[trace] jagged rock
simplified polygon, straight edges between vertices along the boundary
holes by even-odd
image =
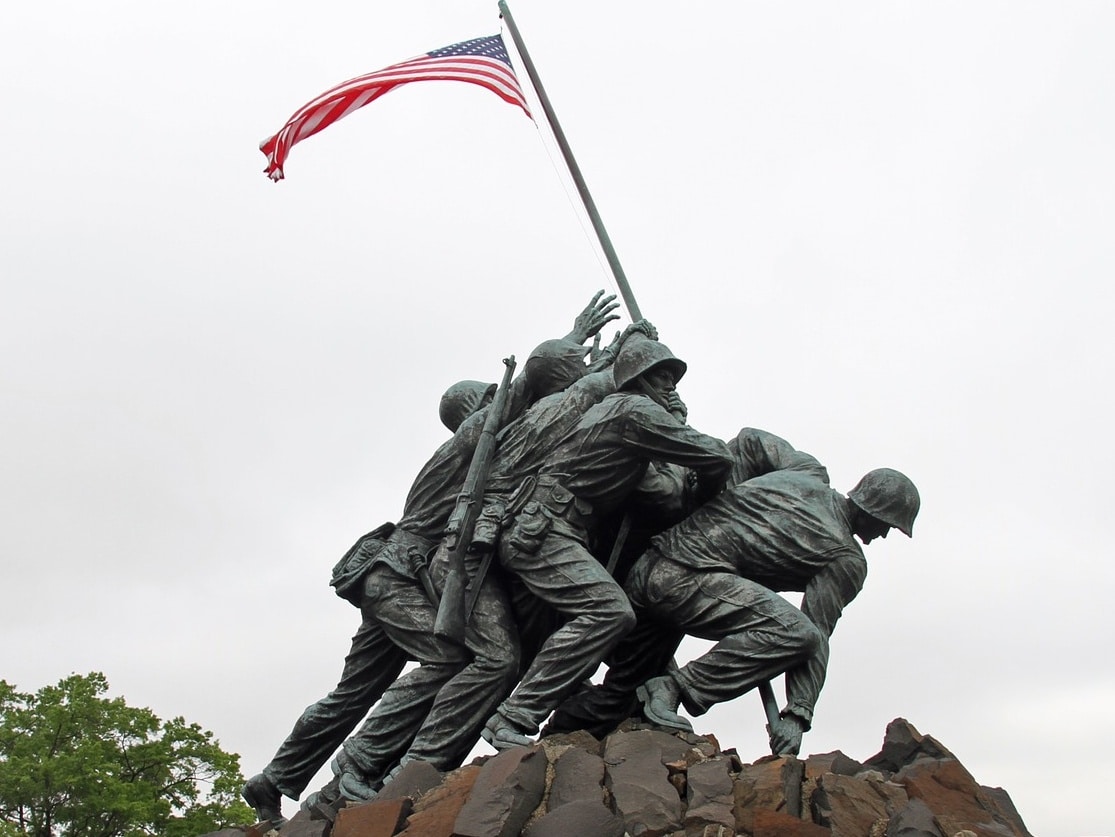
[[[829,771],[839,775],[854,776],[860,773],[865,769],[865,765],[847,756],[842,752],[837,749]]]
[[[831,837],[831,831],[810,821],[803,820],[780,811],[775,811],[767,809],[757,809],[755,813],[750,831],[742,832],[753,837]]]
[[[803,760],[803,777],[801,793],[800,811],[809,811],[813,793],[821,776],[832,771],[832,766],[839,756],[844,754],[838,750],[827,753],[819,754],[812,754]]]
[[[801,790],[804,768],[804,764],[793,756],[769,756],[744,766],[736,780],[734,790],[734,805],[737,831],[752,834],[755,812],[761,810],[778,811],[797,818],[801,816]]]
[[[687,773],[687,808],[683,824],[688,834],[704,834],[710,826],[722,826],[734,833],[735,825],[733,783],[730,773],[731,761],[728,757],[719,756],[690,766]]]
[[[743,763],[738,754],[736,748],[730,748],[721,751],[721,755],[729,758],[732,762],[732,772],[739,772],[743,767]]]
[[[902,786],[886,781],[880,773],[871,771],[855,777],[829,773],[820,777],[811,801],[814,822],[829,827],[835,837],[860,837],[868,834],[883,833],[892,815],[906,806],[909,800]]]
[[[614,813],[599,801],[581,799],[566,803],[544,815],[524,832],[524,837],[615,837],[622,837],[625,833],[625,823],[622,817]]]
[[[886,833],[886,837],[945,837],[937,826],[933,815],[926,804],[920,799],[911,799],[904,807],[891,818]]]
[[[800,760],[793,758],[784,765],[782,773],[786,800],[786,813],[798,817],[808,817],[808,809],[803,806],[800,791],[804,776],[804,765]]]
[[[981,804],[991,810],[993,815],[1005,822],[1014,823],[1025,832],[1025,828],[1021,817],[1008,793],[1003,788],[980,786],[981,796],[980,794]]]
[[[674,734],[680,739],[691,745],[692,748],[700,753],[703,758],[711,758],[721,754],[720,744],[713,734],[693,734],[680,731]]]
[[[447,774],[441,785],[425,794],[415,802],[413,813],[408,817],[405,829],[399,833],[407,837],[451,837],[456,819],[465,803],[482,768],[478,765],[468,765]]]
[[[659,837],[682,827],[682,805],[680,796],[669,780],[666,764],[683,758],[690,745],[674,736],[660,731],[646,729],[615,733],[606,739],[604,755],[607,785],[632,837]]]
[[[413,801],[413,811],[403,824],[402,837],[582,837],[818,837],[1030,837],[1007,792],[979,784],[941,744],[899,718],[889,726],[882,751],[862,765],[839,751],[806,758],[767,756],[747,766],[708,737],[668,733],[629,721],[602,744],[584,732],[550,737],[531,748],[517,748],[441,776],[428,764],[413,761],[373,802],[342,808],[333,824],[301,812],[278,831],[263,835],[257,827],[228,829],[204,837],[387,837],[400,827],[406,805]]]
[[[559,733],[547,736],[540,742],[547,748],[547,752],[553,752],[555,747],[569,746],[599,755],[603,754],[603,742],[587,731],[580,730],[567,733]]]
[[[823,774],[832,772],[832,766],[839,757],[844,755],[839,749],[831,752],[819,754],[812,754],[806,757],[803,761],[803,773],[805,781],[815,780]]]
[[[409,814],[412,807],[412,801],[406,797],[392,800],[377,800],[339,809],[329,837],[392,837]]]
[[[517,747],[503,751],[482,766],[469,798],[459,813],[454,828],[455,837],[517,837],[531,814],[542,801],[546,786],[547,760],[543,747],[536,745],[530,747]]]
[[[553,777],[550,784],[550,792],[547,801],[547,810],[552,811],[564,805],[579,801],[588,801],[602,804],[604,797],[604,786],[605,769],[604,760],[598,755],[575,748],[570,748],[560,755],[553,763]]]
[[[395,777],[376,796],[376,801],[382,801],[406,798],[414,800],[441,783],[444,777],[439,770],[427,762],[415,760],[406,764]]]
[[[676,762],[672,765],[683,765],[682,769],[678,770],[672,768],[671,765],[667,765],[668,771],[668,775],[667,779],[677,792],[679,799],[684,799],[687,795],[687,778],[685,770],[685,762]]]
[[[203,837],[244,837],[248,829],[240,827],[235,827],[218,830],[201,836]],[[264,821],[265,823],[269,823],[269,821]],[[255,829],[255,826],[250,827]]]
[[[903,785],[911,798],[921,799],[935,815],[938,827],[948,836],[962,830],[970,830],[980,837],[1031,837],[1008,796],[1000,790],[990,791],[978,785],[969,772],[954,758],[922,758],[905,767],[894,776],[894,781]]]
[[[313,817],[309,812],[300,810],[297,814],[285,823],[280,831],[281,837],[323,837],[330,823],[323,819]]]
[[[913,725],[903,718],[898,718],[890,722],[887,726],[881,751],[864,762],[864,766],[880,769],[892,773],[922,757],[937,758],[955,758],[952,753],[931,736],[923,736]]]
[[[734,827],[721,824],[707,824],[703,826],[691,828],[683,832],[676,832],[676,837],[735,837],[736,833]]]

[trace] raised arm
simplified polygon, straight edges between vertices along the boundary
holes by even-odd
[[[597,335],[607,323],[619,319],[620,315],[613,312],[619,307],[619,303],[615,302],[615,295],[604,296],[604,291],[600,290],[593,297],[589,304],[575,318],[573,329],[564,338],[578,344],[583,344],[586,340]]]

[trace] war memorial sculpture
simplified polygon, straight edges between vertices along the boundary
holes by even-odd
[[[361,621],[335,689],[304,712],[269,764],[246,784],[243,795],[262,820],[281,821],[281,794],[299,800],[314,774],[330,759],[335,779],[304,801],[312,809],[371,799],[404,764],[420,759],[443,771],[458,767],[481,736],[498,751],[530,744],[548,718],[548,733],[584,729],[603,735],[634,714],[666,729],[692,730],[678,707],[697,715],[785,673],[788,701],[770,727],[772,753],[797,753],[824,681],[829,636],[841,612],[861,589],[867,567],[861,546],[896,528],[910,535],[920,502],[911,480],[891,468],[871,471],[845,496],[831,489],[824,466],[771,433],[745,428],[728,444],[691,428],[675,386],[687,370],[646,321],[636,322],[586,364],[586,342],[616,316],[614,298],[597,293],[565,337],[541,343],[528,357],[522,373],[498,386],[474,381],[452,385],[442,400],[440,414],[452,434],[415,477],[398,522],[381,525],[360,539],[334,568],[333,587],[361,610]],[[718,640],[710,652],[678,668],[671,659],[686,633]],[[448,609],[462,614],[460,633],[446,635],[437,625]],[[467,583],[452,592],[453,553],[462,557]],[[785,589],[805,592],[800,611],[777,594]],[[609,671],[599,687],[582,686],[603,662]],[[461,529],[460,507],[473,509]]]
[[[305,811],[330,819],[348,803],[372,800],[414,762],[445,772],[458,767],[481,738],[501,753],[532,746],[537,736],[581,730],[602,737],[633,716],[667,731],[692,732],[680,708],[695,716],[757,688],[764,698],[772,754],[797,754],[824,684],[833,627],[862,586],[868,566],[861,547],[895,529],[910,535],[921,501],[912,480],[893,468],[871,470],[845,495],[833,489],[820,462],[772,433],[745,427],[727,443],[692,427],[677,387],[688,369],[642,316],[505,3],[499,4],[608,261],[632,324],[601,350],[599,332],[618,316],[616,297],[596,293],[564,337],[543,341],[519,367],[508,357],[501,384],[463,380],[446,389],[438,413],[451,434],[414,477],[400,517],[362,536],[335,566],[331,585],[360,611],[361,620],[335,688],[303,712],[271,761],[246,783],[242,794],[261,820],[282,823],[281,797],[301,800]],[[440,49],[403,64],[345,83],[299,110],[280,132],[263,143],[271,178],[278,181],[290,146],[402,82],[423,79],[414,68],[460,57],[489,64],[500,84],[442,69],[432,76],[481,83],[528,112],[500,35]],[[687,633],[717,642],[707,653],[680,666],[672,658]],[[310,780],[328,762],[333,780],[304,797]],[[786,703],[776,707],[769,680],[786,677]],[[804,593],[800,610],[778,594],[784,590]],[[589,680],[604,663],[608,672],[599,686]]]

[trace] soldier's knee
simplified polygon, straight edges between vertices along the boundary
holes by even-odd
[[[815,655],[822,647],[826,640],[824,634],[808,619],[803,617],[794,627],[792,639],[794,644],[802,655],[807,657]]]
[[[499,646],[489,644],[482,649],[476,650],[472,664],[472,668],[483,672],[491,681],[509,681],[513,683],[518,679],[522,656],[520,646],[518,642],[510,640]]]
[[[627,634],[635,627],[636,617],[629,600],[620,590],[617,595],[609,598],[606,607],[601,607],[600,612],[607,629],[617,636],[622,636]]]
[[[514,647],[507,648],[504,652],[492,658],[492,669],[494,676],[506,684],[513,685],[518,679],[522,655],[517,643]]]
[[[504,693],[510,693],[519,680],[521,671],[522,661],[521,655],[516,648],[515,654],[510,654],[501,660],[501,665],[499,670],[500,680],[500,691]]]

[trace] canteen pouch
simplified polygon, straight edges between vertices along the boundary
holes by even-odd
[[[536,483],[535,477],[528,477],[522,481],[506,500],[496,497],[485,497],[485,504],[476,522],[470,547],[473,551],[484,552],[494,549],[503,533],[513,531],[516,517],[524,511],[525,506],[532,496]]]
[[[386,545],[387,540],[395,530],[395,524],[388,522],[363,536],[349,549],[333,568],[330,584],[338,595],[359,608],[363,587],[362,581],[376,556]]]
[[[516,517],[509,534],[509,543],[515,549],[526,554],[533,554],[537,552],[553,524],[553,520],[538,501],[529,501]]]
[[[486,501],[474,525],[472,538],[469,546],[471,550],[479,552],[489,552],[493,550],[498,541],[503,528],[506,512],[506,507],[504,501],[491,499]]]
[[[540,482],[531,499],[516,516],[509,538],[511,546],[529,555],[537,552],[542,542],[557,523],[561,531],[565,532],[580,523],[591,511],[591,505],[575,497],[573,493],[559,483],[544,484]]]

